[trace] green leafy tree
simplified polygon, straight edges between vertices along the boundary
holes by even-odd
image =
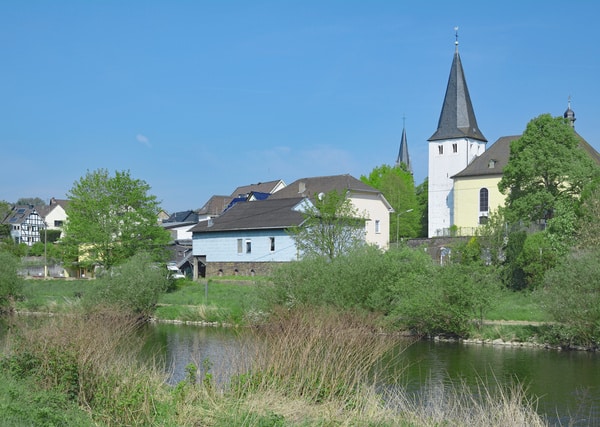
[[[361,181],[381,191],[395,211],[390,217],[390,242],[396,242],[398,237],[415,237],[419,235],[420,228],[419,219],[420,218],[413,177],[411,173],[406,170],[404,165],[392,167],[384,164],[373,169],[368,176],[361,176]]]
[[[155,196],[148,194],[150,187],[145,181],[132,178],[129,171],[117,171],[112,177],[104,168],[88,173],[74,184],[68,195],[70,203],[67,209],[68,220],[65,226],[65,237],[62,242],[67,260],[79,260],[80,265],[89,266],[99,265],[107,269],[124,261],[139,252],[151,252],[158,260],[163,257],[165,245],[170,241],[169,233],[158,225],[157,220],[159,205]]]
[[[559,201],[576,205],[584,188],[598,173],[598,169],[584,150],[579,147],[579,139],[565,118],[559,117],[554,118],[548,114],[543,114],[529,122],[523,136],[511,143],[509,160],[503,172],[503,176],[499,184],[500,191],[507,195],[506,204],[508,219],[513,223],[519,221],[536,222],[542,220],[547,221],[554,218]]]
[[[428,177],[423,182],[416,187],[415,191],[418,205],[417,212],[419,216],[419,228],[418,237],[427,237],[428,233]]]
[[[16,297],[21,293],[23,284],[22,279],[18,276],[19,258],[8,252],[4,251],[0,251],[0,311],[6,312],[12,310],[12,305]]]
[[[582,197],[581,212],[577,222],[574,241],[578,247],[583,249],[600,247],[600,187],[596,185],[585,191]]]
[[[478,228],[480,243],[485,256],[491,265],[499,266],[504,258],[504,253],[509,233],[508,226],[504,213],[504,208],[500,207],[498,210],[494,211],[488,216],[488,220],[486,224]]]
[[[304,257],[309,256],[325,257],[331,260],[343,254],[347,253],[352,249],[364,244],[364,226],[365,220],[352,204],[351,200],[334,190],[325,194],[315,201],[315,205],[307,207],[304,213],[304,221],[300,226],[291,228],[288,232],[295,242],[297,249]]]

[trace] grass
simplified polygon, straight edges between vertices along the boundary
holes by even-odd
[[[538,302],[538,298],[535,293],[527,292],[517,292],[505,289],[501,291],[495,300],[492,309],[486,312],[484,317],[487,320],[521,321],[532,322],[542,322],[549,321],[548,316],[543,311]]]

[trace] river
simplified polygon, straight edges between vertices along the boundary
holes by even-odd
[[[426,395],[431,387],[448,386],[462,382],[475,389],[482,381],[488,386],[508,385],[517,380],[526,387],[528,396],[537,398],[537,411],[546,417],[551,425],[564,425],[581,426],[600,425],[600,354],[577,351],[564,352],[539,348],[523,348],[517,347],[420,341],[407,346],[397,360],[403,373],[400,386],[404,387],[416,396]],[[185,378],[185,366],[191,363],[201,366],[205,360],[210,362],[212,375],[219,381],[227,379],[239,364],[230,362],[232,357],[242,350],[238,333],[228,329],[182,325],[154,324],[149,327],[150,331],[148,347],[158,352],[172,385]]]

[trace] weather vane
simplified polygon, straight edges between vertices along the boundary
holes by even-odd
[[[455,36],[456,40],[455,41],[455,45],[458,45],[458,31],[459,27],[457,26],[454,27],[455,32]]]

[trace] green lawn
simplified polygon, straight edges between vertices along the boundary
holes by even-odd
[[[517,292],[509,290],[502,290],[494,302],[492,309],[485,313],[484,317],[488,320],[504,320],[521,321],[542,322],[550,320],[542,310],[538,302],[538,298],[535,293],[527,292]]]
[[[248,313],[256,313],[260,304],[257,288],[264,278],[236,278],[214,278],[207,281],[195,282],[181,279],[176,290],[162,295],[156,313],[156,318],[214,322],[241,323]],[[25,280],[22,299],[16,303],[19,310],[62,312],[72,308],[94,283],[89,280],[68,280],[64,279],[42,280]],[[485,320],[504,320],[542,322],[549,320],[538,305],[535,293],[504,290],[495,299],[493,308],[485,314]]]

